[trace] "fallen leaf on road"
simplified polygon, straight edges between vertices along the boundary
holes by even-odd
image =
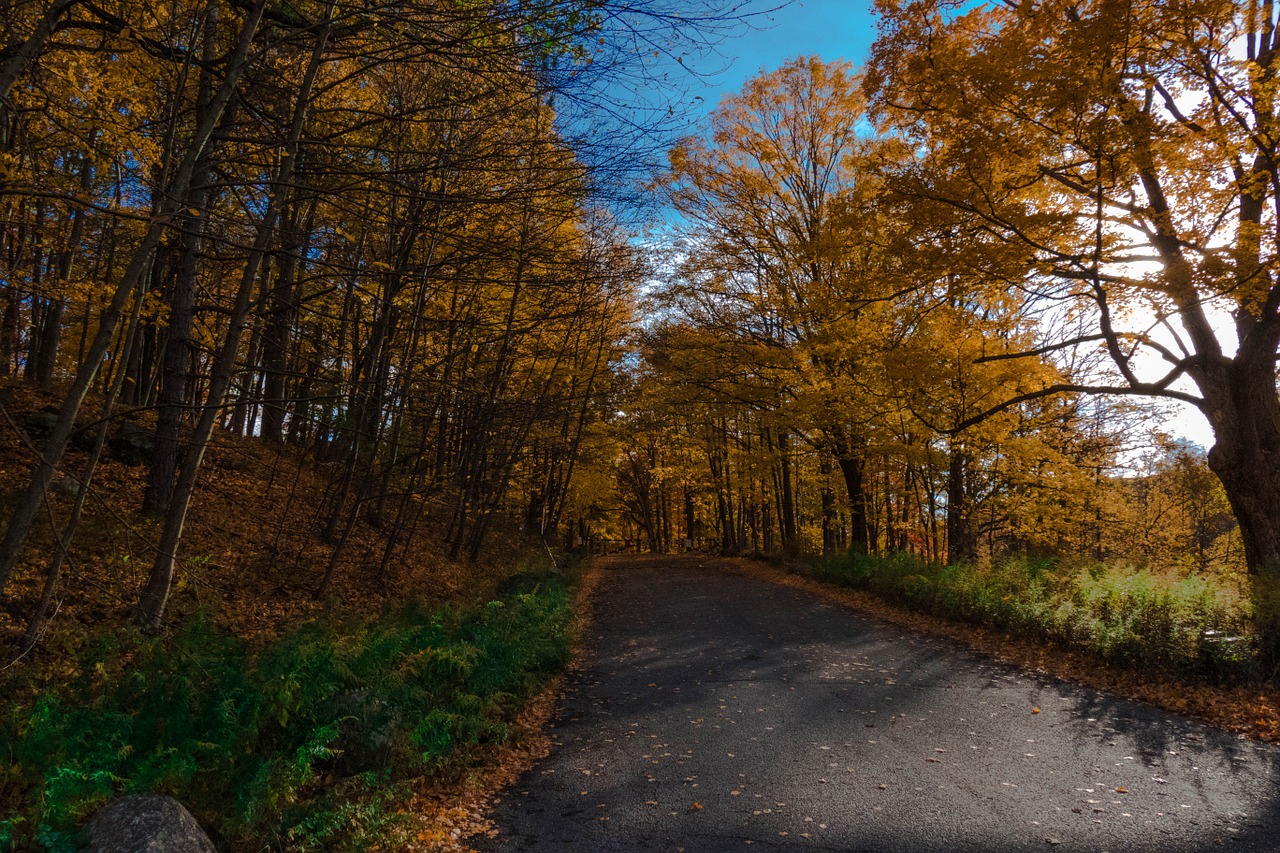
[[[702,810],[704,807],[699,802],[695,801],[689,806],[689,811],[695,811]]]
[[[1122,786],[1114,789],[1116,793],[1122,794],[1127,793],[1127,788]]]

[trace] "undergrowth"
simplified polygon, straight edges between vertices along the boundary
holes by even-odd
[[[409,605],[374,620],[317,622],[290,633],[259,654],[214,627],[210,619],[196,616],[173,637],[148,639],[104,634],[89,645],[70,683],[5,712],[0,731],[0,850],[73,850],[77,831],[92,813],[115,795],[151,791],[173,795],[189,807],[223,849],[327,850],[363,848],[389,829],[402,780],[427,774],[446,774],[467,766],[479,746],[505,740],[517,706],[567,665],[570,652],[571,595],[560,575],[526,573],[512,579],[484,606],[431,611]],[[130,660],[123,672],[117,662],[123,654]]]
[[[801,570],[818,579],[872,591],[884,599],[926,614],[980,625],[1090,653],[1117,665],[1214,683],[1238,683],[1261,678],[1256,639],[1251,631],[1248,605],[1232,585],[1209,575],[1164,575],[1131,566],[1100,564],[1072,566],[1050,560],[1008,559],[991,566],[931,564],[907,553],[881,557],[854,553],[824,557]]]

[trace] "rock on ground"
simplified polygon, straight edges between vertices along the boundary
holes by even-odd
[[[83,830],[81,850],[85,853],[216,853],[215,847],[189,811],[175,799],[157,794],[142,794],[120,798],[104,806]]]

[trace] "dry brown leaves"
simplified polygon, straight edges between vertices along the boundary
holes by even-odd
[[[205,608],[224,629],[256,646],[324,613],[327,605],[343,616],[377,616],[388,602],[415,600],[431,606],[458,599],[484,598],[511,570],[509,555],[521,550],[496,540],[491,552],[499,558],[463,563],[449,562],[425,523],[408,553],[397,552],[382,571],[386,535],[361,520],[354,525],[339,555],[330,603],[317,600],[314,594],[335,551],[323,538],[325,498],[340,470],[313,461],[292,447],[276,446],[219,432],[212,440],[187,523],[168,619],[175,626],[197,608]],[[94,475],[91,496],[56,594],[56,610],[39,653],[23,660],[25,675],[36,684],[61,678],[89,631],[126,626],[153,559],[160,530],[159,521],[138,514],[148,474],[145,462],[130,464],[109,447]],[[54,546],[48,518],[64,523],[72,504],[69,487],[52,490],[49,506],[0,602],[0,664],[17,645],[42,587],[46,564]],[[57,402],[56,396],[21,383],[1,389],[9,399],[0,420],[0,494],[17,494],[25,485],[35,458],[13,426],[24,427],[30,414]],[[79,476],[88,460],[83,442],[69,452],[62,467],[67,474]],[[153,427],[155,414],[145,411],[128,416],[141,428]],[[86,412],[101,404],[90,400]]]

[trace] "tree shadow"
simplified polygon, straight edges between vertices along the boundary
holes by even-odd
[[[495,813],[500,836],[475,843],[478,850],[674,850],[811,849],[901,851],[967,850],[1016,851],[1049,844],[1060,850],[1125,851],[1274,850],[1280,827],[1274,786],[1280,751],[1149,707],[1020,670],[938,640],[858,616],[805,594],[736,575],[661,561],[628,561],[598,601],[587,664],[572,677],[553,731],[560,745],[551,758],[519,780]]]

